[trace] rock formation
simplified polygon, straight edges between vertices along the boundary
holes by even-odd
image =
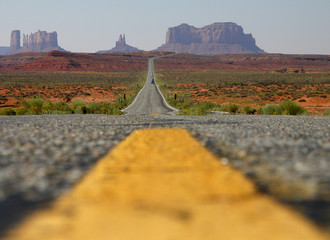
[[[116,42],[116,46],[113,48],[109,50],[104,50],[96,52],[98,53],[102,53],[119,52],[131,52],[144,51],[139,49],[126,44],[125,35],[126,34],[120,34],[119,40],[117,41]]]
[[[58,46],[57,36],[57,32],[48,33],[45,31],[39,31],[35,33],[31,33],[30,35],[26,34],[23,34],[23,45],[21,48],[20,31],[18,30],[14,30],[11,35],[10,54],[13,54],[25,52],[49,52],[55,50],[61,51],[65,51],[65,50]]]
[[[14,30],[13,32],[12,30],[11,36],[10,47],[11,51],[9,52],[13,53],[17,52],[21,47],[20,40],[20,31],[18,30]]]
[[[178,53],[184,52],[193,54],[204,55],[229,54],[248,53],[264,53],[263,50],[256,46],[255,40],[251,34],[245,34],[242,27],[234,23],[228,22],[223,23],[216,23],[200,28],[196,28],[187,24],[182,24],[176,27],[169,28],[166,35],[166,43],[157,49],[157,51],[170,51]]]

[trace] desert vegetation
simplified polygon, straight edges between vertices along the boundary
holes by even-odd
[[[130,97],[125,99],[121,98],[117,99],[117,101],[110,103],[101,102],[101,103],[90,102],[88,103],[84,101],[80,100],[76,100],[70,104],[64,101],[54,102],[50,100],[45,100],[41,97],[37,96],[27,101],[22,99],[20,107],[16,108],[5,108],[0,110],[0,115],[31,115],[54,114],[104,114],[119,115],[123,114],[120,110],[127,106],[132,100],[133,96],[131,95]]]
[[[134,98],[143,85],[146,77],[146,72],[118,72],[106,73],[90,72],[72,73],[4,73],[0,74],[0,114],[5,115],[45,114],[97,113],[112,114],[122,114],[119,110],[129,104]]]
[[[330,107],[330,72],[312,73],[303,73],[299,74],[286,72],[246,71],[190,70],[181,71],[175,70],[173,71],[159,71],[157,74],[157,81],[167,100],[175,107],[181,109],[184,114],[204,114],[210,111],[218,111],[220,110],[232,113],[257,114],[286,114],[291,115],[306,114],[308,113],[321,115],[324,111]],[[270,109],[274,109],[275,105],[279,108],[271,113]]]

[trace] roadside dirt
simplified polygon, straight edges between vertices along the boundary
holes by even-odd
[[[21,99],[28,100],[35,96],[42,96],[46,100],[50,100],[54,102],[64,101],[70,103],[74,102],[76,100],[82,100],[87,103],[92,102],[106,102],[111,103],[115,101],[116,99],[122,95],[120,92],[125,91],[126,95],[131,92],[127,91],[126,92],[127,86],[123,84],[118,84],[110,88],[99,86],[92,87],[92,86],[77,85],[57,86],[46,85],[46,86],[39,85],[23,86],[18,88],[10,86],[0,86],[0,108],[19,107]]]

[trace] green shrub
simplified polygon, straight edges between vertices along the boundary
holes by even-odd
[[[30,103],[28,101],[24,100],[23,99],[20,103],[21,107],[26,108],[24,109],[29,110],[30,108]]]
[[[326,109],[325,111],[324,109],[323,116],[330,116],[330,109]]]
[[[219,106],[218,104],[207,101],[203,102],[202,102],[198,104],[197,109],[198,107],[198,113],[197,111],[196,115],[203,115],[207,114],[207,112],[215,110],[215,109],[220,107]]]
[[[279,105],[280,109],[281,108],[283,116],[284,115],[299,115],[306,114],[307,112],[307,110],[305,108],[293,101],[287,100],[288,101],[281,102]]]
[[[0,111],[0,115],[4,115],[11,116],[17,115],[16,114],[15,110],[11,108],[6,108],[8,109],[1,109]]]
[[[263,115],[263,107],[261,107],[263,106],[259,107],[256,109],[258,114],[259,115]]]
[[[87,109],[87,113],[92,114],[98,114],[100,110],[101,109],[100,104],[92,102],[88,104]]]
[[[284,100],[286,101],[282,102],[278,105],[272,104],[268,104],[263,107],[262,113],[265,115],[306,115],[309,113],[308,112],[305,108],[293,101],[288,100]]]
[[[235,105],[237,104],[230,104],[232,103],[221,106],[221,110],[226,112],[230,112],[231,113],[236,114],[237,110],[238,112],[239,106]]]
[[[45,114],[50,114],[51,111],[55,110],[55,106],[54,103],[49,100],[47,100],[43,103],[42,108],[42,113]]]
[[[280,115],[282,114],[282,110],[281,109],[278,105],[272,104],[268,104],[264,106],[263,109],[263,115]]]
[[[75,100],[71,105],[71,109],[73,110],[74,114],[87,114],[87,107],[85,102],[81,100]]]
[[[42,109],[44,102],[44,100],[42,98],[38,97],[36,98],[32,98],[34,99],[29,100],[30,109],[33,113],[38,115],[42,113]]]
[[[63,101],[58,101],[60,102],[54,103],[54,110],[56,111],[63,112],[72,113],[72,109],[70,108],[69,104]]]
[[[17,115],[26,115],[30,114],[31,115],[33,114],[30,110],[25,108],[26,107],[21,106],[21,107],[15,109],[17,110],[15,110]]]
[[[75,110],[77,108],[83,108],[81,107],[86,106],[86,103],[84,101],[80,100],[75,100],[71,105],[72,109]]]
[[[256,111],[258,111],[254,108],[248,105],[246,105],[242,107],[242,112],[246,114],[255,114]]]

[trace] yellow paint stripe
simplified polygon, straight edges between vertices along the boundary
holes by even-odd
[[[42,210],[31,216],[17,228],[12,230],[6,239],[40,240],[45,239],[49,240],[120,239],[155,239],[159,240],[172,239],[204,239],[225,239],[282,240],[291,239],[307,240],[329,239],[305,218],[285,207],[268,197],[258,193],[254,185],[239,172],[228,166],[221,165],[220,161],[205,149],[184,130],[178,129],[137,130],[102,159],[72,191],[53,204],[50,209]]]

